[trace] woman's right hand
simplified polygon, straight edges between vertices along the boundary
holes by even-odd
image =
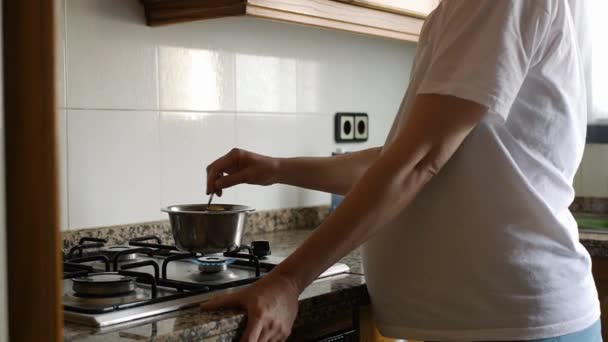
[[[214,193],[221,196],[222,190],[240,184],[270,185],[277,182],[277,176],[279,168],[279,159],[262,155],[236,148],[227,153],[207,166],[207,185],[206,194]]]

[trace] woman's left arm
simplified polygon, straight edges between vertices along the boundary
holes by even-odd
[[[262,341],[287,338],[297,311],[297,295],[331,265],[364,242],[403,211],[432,177],[437,174],[483,117],[487,110],[477,103],[451,96],[429,94],[418,95],[406,122],[390,145],[385,146],[380,156],[345,197],[342,203],[313,233],[300,247],[265,277],[240,293],[219,298],[202,306],[207,309],[225,306],[244,306],[248,312],[248,325],[243,337],[244,341]]]

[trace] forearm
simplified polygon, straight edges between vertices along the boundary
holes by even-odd
[[[351,189],[361,178],[370,166],[378,157],[382,148],[377,147],[356,152],[330,157],[310,157],[282,158],[279,162],[279,168],[277,178],[278,183],[286,184],[309,189],[339,194],[347,194]]]
[[[378,160],[378,163],[370,168],[333,214],[325,220],[305,242],[288,258],[277,267],[276,272],[294,281],[300,292],[322,272],[345,255],[363,243],[381,227],[388,223],[409,204],[432,176],[422,168],[417,169],[414,162],[405,167],[396,167],[387,160]],[[319,249],[324,253],[318,253]]]

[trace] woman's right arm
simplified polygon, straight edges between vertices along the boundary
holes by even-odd
[[[346,194],[365,172],[368,168],[380,155],[381,147],[377,147],[356,152],[330,157],[308,157],[286,158],[274,158],[239,149],[234,149],[212,163],[207,168],[207,193],[221,193],[223,189],[242,183],[264,185],[279,183],[301,187],[309,189],[340,194]]]
[[[287,184],[309,189],[344,195],[349,192],[353,185],[357,183],[360,178],[380,155],[381,147],[377,147],[355,152],[329,157],[303,157],[279,159],[278,183]]]

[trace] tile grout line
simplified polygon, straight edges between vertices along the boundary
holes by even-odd
[[[233,128],[233,138],[232,147],[238,147],[238,136],[237,132],[238,122],[237,123],[238,117],[238,96],[237,92],[238,92],[237,82],[238,76],[237,78],[238,73],[237,54],[235,53],[232,61],[234,69],[233,76],[233,80],[232,84],[234,96],[234,107],[235,109],[233,113],[233,120],[232,124]],[[241,203],[241,191],[236,190],[234,195],[236,203]]]
[[[157,44],[155,47],[155,57],[156,79],[156,97],[157,111],[156,109],[157,117],[157,137],[158,147],[157,151],[158,175],[158,188],[159,192],[158,205],[158,209],[162,208],[163,197],[162,192],[163,187],[162,148],[162,137],[161,133],[162,119],[162,113],[160,107],[160,73],[159,52],[159,48]],[[162,219],[160,215],[158,219]]]

